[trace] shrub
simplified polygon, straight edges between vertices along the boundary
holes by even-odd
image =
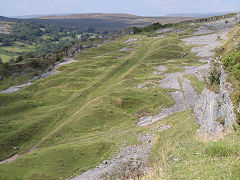
[[[227,56],[222,59],[223,65],[228,68],[229,71],[231,71],[232,66],[236,64],[234,63],[236,63],[233,55],[232,54],[228,54]]]
[[[219,69],[215,66],[211,69],[210,73],[209,80],[211,86],[215,84],[219,85],[220,83],[220,79],[221,73],[220,69]]]
[[[237,70],[237,74],[239,74],[240,66],[240,52],[236,52],[238,53],[231,53],[227,54],[224,58],[223,57],[221,61],[222,61],[224,66],[226,67],[228,71],[232,71],[236,72]]]

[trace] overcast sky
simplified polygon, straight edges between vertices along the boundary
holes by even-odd
[[[95,12],[106,13],[126,13],[138,15],[151,16],[157,16],[169,14],[174,13],[194,13],[201,12],[199,13],[212,12],[222,12],[240,10],[240,0],[0,0],[1,5],[0,8],[0,15],[5,16],[18,16],[23,15],[46,14],[76,13],[91,13]]]

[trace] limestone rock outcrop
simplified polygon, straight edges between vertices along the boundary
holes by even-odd
[[[203,90],[202,94],[199,99],[196,103],[194,107],[194,111],[197,124],[201,125],[198,131],[198,136],[201,138],[206,138],[211,140],[215,140],[221,138],[227,130],[231,128],[232,126],[236,121],[236,116],[234,112],[234,107],[230,97],[230,94],[232,90],[230,84],[226,82],[226,74],[223,69],[221,66],[222,70],[220,80],[220,89],[218,94],[216,94],[206,88]]]

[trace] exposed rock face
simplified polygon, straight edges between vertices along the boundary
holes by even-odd
[[[157,29],[156,33],[161,34],[161,33],[165,33],[173,31],[173,28],[166,28],[158,30]]]
[[[126,47],[124,48],[123,48],[119,50],[120,52],[125,51],[129,51],[133,49],[131,48]]]
[[[238,11],[237,16],[236,18],[238,23],[240,23],[240,11],[239,13]]]
[[[136,41],[139,40],[135,38],[131,38],[127,40],[123,43],[131,43]]]
[[[194,105],[194,111],[196,119],[197,124],[199,124],[200,128],[198,131],[198,137],[208,140],[216,140],[222,137],[228,129],[232,126],[236,119],[233,108],[233,104],[230,98],[230,95],[232,90],[230,85],[226,81],[226,74],[221,66],[220,89],[219,94],[215,94],[215,93],[205,88],[199,98]],[[236,23],[235,19],[232,16],[228,19],[226,15],[225,19],[223,19],[216,21],[219,17],[194,20],[196,22],[209,22],[197,29],[198,34],[205,34],[207,29],[214,31],[214,33],[205,35],[191,37],[183,39],[187,45],[199,45],[196,47],[192,48],[191,52],[195,53],[198,57],[202,58],[201,62],[209,62],[214,59],[214,49],[221,45],[221,41],[217,40],[219,36],[224,41],[228,32],[233,29]],[[194,75],[199,78],[198,79],[202,81],[204,79],[198,75],[198,73],[194,74]],[[211,62],[204,69],[210,69]],[[209,75],[207,73],[205,76]]]
[[[214,31],[210,29],[208,28],[210,27],[205,26],[202,26],[198,27],[198,28],[194,30],[194,32],[195,30],[194,35],[206,34],[209,33],[213,33]]]
[[[78,54],[85,50],[86,49],[94,47],[97,47],[101,45],[99,44],[93,44],[88,46],[79,44],[77,44],[73,45],[67,52],[66,55],[69,57],[74,57]]]
[[[232,102],[230,98],[231,88],[227,82],[226,84],[226,75],[223,69],[222,68],[222,73],[220,79],[220,90],[219,94],[215,94],[215,93],[205,88],[202,93],[199,100],[197,102],[194,107],[195,117],[197,122],[200,126],[200,129],[198,131],[198,137],[213,140],[220,138],[224,135],[224,130],[229,129],[236,120],[236,116],[234,113],[234,107]]]
[[[200,98],[197,102],[194,108],[195,113],[195,117],[197,122],[200,126],[199,134],[205,132],[211,135],[211,137],[216,133],[218,133],[222,131],[224,126],[217,122],[216,121],[218,117],[219,107],[218,103],[219,95],[214,93],[211,91],[205,88],[202,93],[202,94]]]
[[[166,70],[168,69],[164,66],[157,66],[159,67],[154,67],[155,71],[153,71],[153,74],[157,75],[160,74],[161,74]]]
[[[74,57],[78,54],[85,50],[86,49],[90,48],[95,47],[101,46],[101,44],[93,44],[88,46],[86,45],[77,44],[73,45],[70,49],[69,48],[66,54],[67,57]],[[130,27],[131,28],[125,28],[127,29],[120,30],[113,35],[111,36],[107,36],[103,38],[107,39],[103,42],[103,44],[105,43],[109,43],[113,41],[123,35],[132,34],[132,35],[136,33],[134,28]]]
[[[130,27],[131,28],[127,28],[122,30],[120,30],[116,33],[120,35],[132,34],[132,35],[136,33],[134,28]]]
[[[164,125],[157,128],[158,133],[159,132],[165,131],[170,128],[171,128],[171,125]]]
[[[183,22],[197,23],[205,22],[216,21],[223,18],[227,18],[225,19],[230,18],[234,16],[230,14],[230,15],[217,16],[209,18],[204,18],[189,20]]]

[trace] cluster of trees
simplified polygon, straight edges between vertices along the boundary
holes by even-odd
[[[45,54],[53,53],[65,46],[75,42],[77,40],[76,35],[81,34],[85,32],[93,33],[95,30],[92,28],[85,29],[77,28],[71,28],[49,25],[33,23],[19,22],[12,27],[10,34],[0,34],[0,40],[1,46],[11,46],[15,44],[15,42],[22,42],[31,45],[36,45],[36,49],[34,53],[35,56],[41,56]],[[70,40],[68,39],[63,40],[63,37],[71,37]]]
[[[10,45],[16,41],[19,41],[29,43],[38,42],[36,43],[47,41],[57,41],[61,39],[63,37],[70,36],[74,38],[78,34],[79,34],[83,33],[83,29],[66,28],[58,26],[46,25],[42,24],[30,23],[16,23],[11,30],[10,34],[0,34],[0,41],[2,44],[2,46],[6,46]],[[48,37],[47,39],[41,38],[44,36]]]

